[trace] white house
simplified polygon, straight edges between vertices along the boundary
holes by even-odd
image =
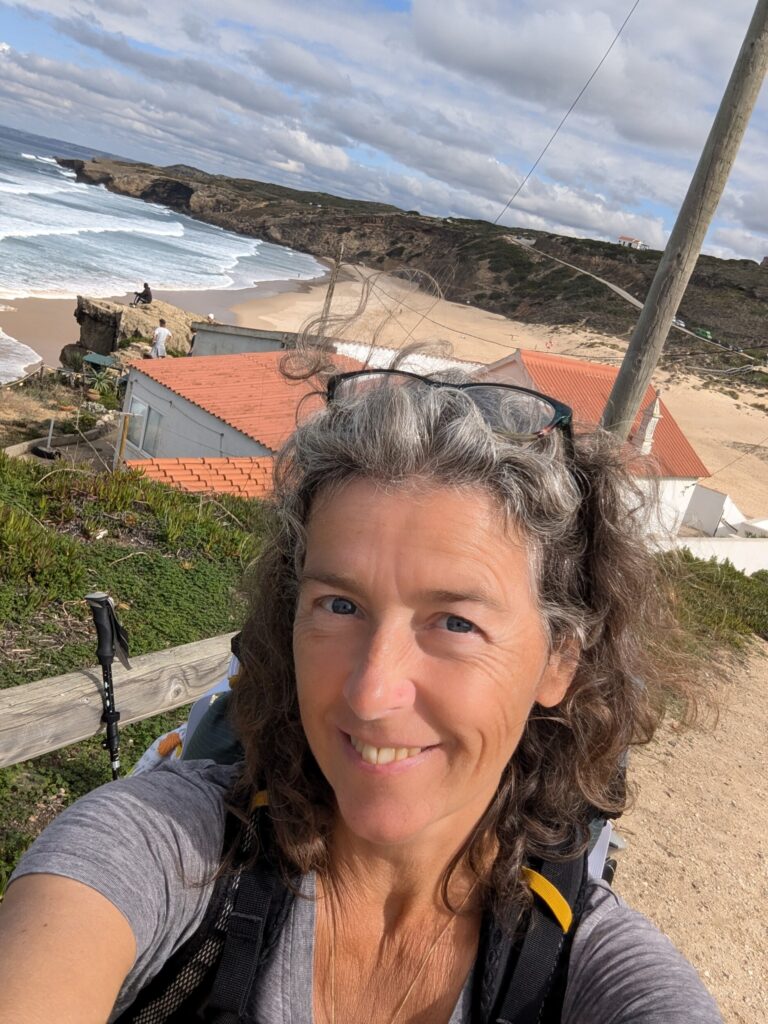
[[[308,383],[287,381],[278,370],[282,351],[146,360],[130,366],[124,409],[130,415],[125,453],[126,459],[234,456],[266,456],[274,454],[294,429],[300,409],[308,409],[320,399],[310,397],[313,389]]]
[[[657,392],[649,386],[628,439],[646,459],[638,459],[636,470],[639,476],[654,480],[660,491],[660,516],[648,526],[651,534],[675,534],[682,524],[698,480],[709,475],[709,471],[695,452]],[[560,356],[519,349],[485,368],[482,376],[500,382],[521,385],[550,395],[573,408],[575,426],[593,427],[599,422],[618,372],[616,368]]]

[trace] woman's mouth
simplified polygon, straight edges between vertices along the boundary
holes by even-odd
[[[373,765],[384,765],[414,757],[430,748],[421,746],[401,747],[376,747],[349,734],[349,741],[364,762]]]

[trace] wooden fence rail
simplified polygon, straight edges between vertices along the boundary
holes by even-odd
[[[101,669],[99,667],[0,690],[0,767],[11,765],[55,750],[90,737],[102,731]],[[113,667],[113,679],[117,707],[121,714],[120,726],[193,702],[226,673],[230,651],[231,633],[131,659],[132,670],[127,670],[116,661]]]

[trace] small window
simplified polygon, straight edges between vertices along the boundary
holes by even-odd
[[[147,453],[151,455],[155,455],[157,451],[160,433],[160,427],[163,416],[154,410],[149,409],[147,413],[143,442],[141,447]]]
[[[148,408],[146,404],[135,398],[132,398],[130,406],[130,414],[127,436],[129,443],[139,450],[142,446],[141,443],[147,416]]]

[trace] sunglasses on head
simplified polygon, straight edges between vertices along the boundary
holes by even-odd
[[[358,396],[370,389],[424,386],[435,388],[448,388],[466,393],[477,406],[486,422],[493,428],[514,439],[531,440],[542,437],[559,428],[571,442],[573,413],[570,407],[548,396],[526,388],[500,383],[469,382],[457,384],[436,380],[401,370],[378,369],[355,371],[334,375],[328,382],[326,396],[329,404]]]

